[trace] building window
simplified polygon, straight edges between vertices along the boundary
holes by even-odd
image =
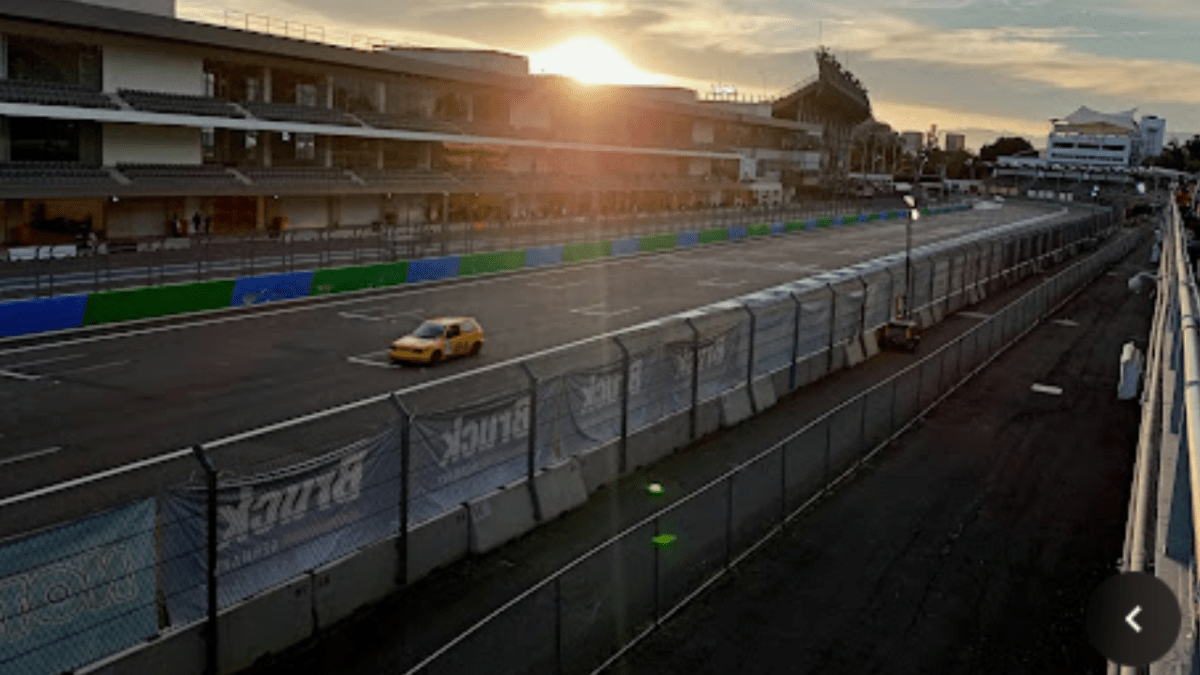
[[[204,160],[216,160],[216,134],[214,128],[201,128],[202,154]]]
[[[8,79],[17,80],[79,85],[98,90],[101,86],[99,52],[98,47],[15,35],[7,35]]]
[[[247,77],[245,81],[245,101],[250,102],[257,102],[262,100],[262,82],[259,78],[253,77]]]
[[[297,133],[295,136],[295,158],[298,160],[315,160],[315,135],[306,133]]]

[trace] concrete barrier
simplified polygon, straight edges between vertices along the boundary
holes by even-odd
[[[14,262],[30,261],[38,259],[39,255],[39,247],[35,246],[28,246],[24,247],[16,247],[8,249],[8,260]]]
[[[852,368],[862,363],[866,358],[863,345],[860,338],[856,336],[845,343],[844,351],[846,364],[848,368]]]
[[[710,434],[721,428],[721,403],[719,396],[708,401],[702,401],[697,404],[696,415],[696,419],[695,438],[701,438]]]
[[[468,510],[465,506],[460,506],[409,528],[408,535],[408,574],[407,581],[411,584],[427,575],[434,570],[465,558],[468,554],[470,530]]]
[[[538,472],[534,477],[533,484],[534,494],[538,504],[538,512],[543,522],[552,520],[565,512],[578,507],[587,502],[588,494],[579,463],[574,457]]]
[[[526,477],[468,502],[469,520],[469,551],[475,554],[485,553],[532,530],[536,525],[533,497]]]
[[[648,465],[668,455],[676,449],[686,446],[691,440],[689,436],[690,431],[689,412],[685,411],[661,420],[655,424],[631,433],[626,442],[626,467],[629,472],[641,467]]]
[[[754,412],[760,412],[776,404],[777,400],[775,378],[774,376],[763,376],[751,382],[751,392]],[[787,375],[786,371],[782,371],[783,375]]]
[[[791,378],[791,373],[789,368],[786,367],[776,371],[769,376],[772,382],[773,388],[773,393],[776,393],[777,397],[790,392]]]
[[[731,427],[751,417],[754,413],[750,390],[747,386],[743,385],[721,394],[719,398],[720,418],[720,426],[726,428]]]
[[[861,336],[864,347],[864,352],[867,359],[877,356],[881,351],[878,331],[869,331]]]
[[[382,599],[401,588],[396,578],[400,563],[396,539],[387,539],[328,564],[317,568],[312,572],[313,586],[312,612],[317,631],[327,629],[364,606]]]
[[[206,644],[205,640],[206,622],[201,621],[189,625],[169,630],[155,639],[117,653],[75,670],[75,675],[142,675],[152,673],[170,673],[174,675],[201,675],[205,673]]]
[[[312,604],[312,577],[306,573],[272,589],[252,597],[225,610],[219,616],[218,625],[220,673],[234,673],[250,667],[262,656],[281,651],[312,636],[315,626]]]
[[[620,476],[620,456],[621,446],[619,440],[584,452],[578,455],[581,473],[587,493],[591,494],[602,486],[613,482]]]
[[[829,356],[827,370],[822,376],[841,370],[847,367],[846,343],[842,343],[835,346],[832,351],[826,351]]]

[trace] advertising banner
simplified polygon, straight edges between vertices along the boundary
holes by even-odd
[[[800,331],[798,342],[797,357],[802,358],[823,351],[829,347],[831,325],[831,309],[832,305],[830,294],[824,291],[820,291],[801,297],[801,308]]]
[[[6,675],[52,675],[67,672],[138,643],[157,632],[158,618],[155,602],[155,501],[150,499],[0,546],[0,671]]]
[[[697,400],[701,402],[711,400],[726,391],[744,383],[746,376],[746,349],[748,345],[748,321],[739,323],[719,333],[701,338],[696,359],[699,367]],[[666,346],[670,355],[668,380],[672,383],[671,391],[674,395],[670,412],[676,412],[687,409],[690,405],[692,357],[692,342],[670,343]],[[682,407],[677,407],[682,400]]]
[[[400,489],[399,432],[393,428],[313,461],[267,474],[219,481],[217,494],[218,560],[218,603],[223,608],[398,532]],[[188,486],[174,489],[163,496],[163,583],[170,623],[178,625],[206,616],[206,588],[207,496],[204,486]]]
[[[754,375],[759,376],[767,374],[789,367],[795,338],[796,313],[797,309],[796,303],[790,299],[786,299],[772,305],[751,308],[755,315],[754,354]]]
[[[446,412],[416,416],[411,433],[409,522],[414,525],[526,475],[533,407],[530,392],[522,392]],[[542,466],[548,458],[535,457],[535,465]]]

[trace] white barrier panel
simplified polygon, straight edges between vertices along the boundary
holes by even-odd
[[[470,528],[469,532],[470,552],[476,554],[485,553],[532,530],[536,525],[532,493],[525,477],[502,488],[468,502]]]
[[[747,419],[754,414],[749,388],[744,385],[723,393],[720,397],[720,425],[725,428],[731,427]]]
[[[57,245],[49,248],[49,257],[52,259],[72,258],[77,256],[78,250],[74,244],[68,244],[64,245]]]
[[[845,355],[847,367],[851,368],[855,367],[865,361],[866,357],[864,348],[862,344],[861,338],[856,336],[848,341],[845,346]]]
[[[8,259],[14,262],[29,261],[36,260],[39,256],[39,247],[35,246],[30,246],[26,247],[8,248]]]
[[[720,396],[708,401],[702,401],[697,404],[695,415],[696,419],[695,437],[693,440],[701,438],[715,432],[720,429],[722,416]]]
[[[466,557],[469,550],[469,525],[468,510],[464,505],[411,527],[408,532],[408,583],[412,583],[422,578],[437,568],[443,567]]]
[[[316,628],[320,630],[328,628],[367,604],[380,600],[402,587],[395,583],[400,561],[396,539],[382,541],[327,565],[316,568],[313,572],[313,611]]]
[[[306,573],[273,589],[266,591],[228,608],[220,614],[218,622],[220,674],[235,673],[249,667],[259,658],[267,654],[281,651],[312,636],[315,628],[312,607],[312,576]]]
[[[553,466],[545,469],[535,474],[533,484],[534,492],[538,505],[538,512],[543,522],[551,520],[566,512],[584,504],[588,497],[588,491],[584,482],[579,463],[572,458]]]
[[[590,495],[602,486],[613,482],[620,476],[620,457],[621,445],[619,440],[582,453],[578,457],[582,476],[586,490]]]
[[[879,333],[875,329],[862,336],[866,358],[869,359],[877,355],[881,352],[879,341]]]
[[[773,376],[756,378],[751,385],[751,391],[753,407],[755,412],[760,412],[774,405],[777,401],[776,388]]]
[[[75,675],[141,675],[155,673],[169,673],[173,675],[205,675],[206,646],[205,637],[207,626],[202,620],[177,629],[173,629],[154,640],[115,654],[76,670]]]

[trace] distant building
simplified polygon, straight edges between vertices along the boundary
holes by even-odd
[[[925,136],[923,132],[917,131],[904,131],[900,136],[905,152],[914,155],[918,153],[924,145]]]
[[[1133,118],[1134,110],[1108,114],[1099,112],[1083,106],[1065,118],[1050,120],[1055,124],[1047,143],[1047,159],[1053,163],[1099,167],[1121,167],[1136,166],[1144,157],[1156,155],[1161,151],[1165,120],[1150,115],[1142,118],[1148,125],[1144,128]]]
[[[1166,120],[1155,116],[1142,116],[1140,125],[1142,136],[1142,152],[1143,158],[1156,156],[1162,153],[1164,142]]]
[[[952,133],[947,133],[945,137],[945,150],[948,152],[957,152],[966,150],[966,140],[964,134]]]

